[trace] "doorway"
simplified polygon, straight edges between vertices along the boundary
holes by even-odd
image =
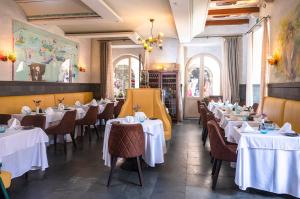
[[[199,117],[197,106],[197,101],[209,96],[214,95],[220,95],[221,81],[221,66],[220,62],[217,58],[212,55],[208,54],[200,54],[193,57],[187,62],[185,74],[185,80],[186,78],[185,87],[185,93],[184,114],[184,118],[192,118]]]

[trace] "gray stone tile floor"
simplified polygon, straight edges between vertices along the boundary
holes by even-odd
[[[52,145],[48,149],[48,157],[50,166],[45,172],[31,171],[27,180],[23,176],[13,180],[11,192],[11,199],[88,199],[176,199],[217,199],[222,198],[227,199],[249,199],[284,198],[293,198],[285,195],[278,195],[250,189],[246,191],[240,191],[234,182],[234,169],[228,164],[224,163],[221,169],[216,191],[211,191],[211,166],[209,152],[209,146],[203,147],[201,139],[201,129],[196,120],[185,120],[184,123],[173,124],[173,137],[165,157],[165,163],[154,168],[143,168],[144,182],[144,187],[142,188],[136,185],[138,182],[138,173],[126,171],[118,167],[115,171],[110,189],[106,187],[109,169],[103,165],[102,154],[102,140],[98,141],[93,134],[93,141],[89,144],[87,137],[84,141],[78,143],[79,147],[76,151],[72,150],[72,144],[68,144],[68,152],[67,156],[64,155],[62,146],[58,146],[58,150],[55,154]]]

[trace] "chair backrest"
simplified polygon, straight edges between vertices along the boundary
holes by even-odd
[[[116,107],[114,107],[114,115],[116,119],[120,113],[121,110],[124,103],[124,100],[120,100],[120,102],[119,100]]]
[[[11,115],[9,114],[0,114],[0,124],[7,125],[9,119],[11,119]]]
[[[204,128],[207,128],[207,111],[205,107],[204,106],[200,106],[200,111],[202,122]]]
[[[256,113],[257,113],[257,112],[259,105],[258,103],[254,103],[252,106],[253,112]]]
[[[21,122],[21,125],[24,126],[31,126],[38,127],[44,130],[45,129],[46,117],[43,115],[27,115],[25,116],[24,116]]]
[[[201,102],[200,100],[197,100],[197,105],[198,113],[201,114],[200,110]]]
[[[103,111],[100,115],[101,115],[103,119],[112,119],[114,116],[114,103],[107,103]]]
[[[88,125],[92,125],[96,123],[97,121],[98,108],[100,107],[96,106],[90,106],[83,119],[85,124]]]
[[[145,149],[145,141],[143,129],[141,125],[142,124],[113,124],[111,128],[108,145],[110,154],[117,157],[130,158],[139,156],[143,154]]]
[[[224,140],[222,137],[220,130],[217,123],[213,120],[209,120],[211,121],[208,121],[208,131],[210,143],[211,153],[213,157],[220,160],[229,161],[236,161],[236,154],[230,150],[229,149]]]
[[[74,130],[75,126],[76,112],[78,111],[74,110],[71,110],[73,111],[67,111],[64,115],[59,125],[60,131],[59,133],[61,134],[72,133]]]

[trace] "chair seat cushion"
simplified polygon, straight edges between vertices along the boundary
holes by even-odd
[[[10,187],[11,183],[11,173],[5,171],[1,171],[0,176],[3,182],[4,186],[6,189]]]

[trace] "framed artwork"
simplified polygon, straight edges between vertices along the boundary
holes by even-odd
[[[78,54],[79,50],[78,43],[72,41],[60,36],[48,32],[21,22],[14,20],[13,23],[13,38],[14,49],[17,59],[14,65],[14,80],[19,81],[37,81],[60,82],[72,82],[72,80],[77,78],[78,74]]]

